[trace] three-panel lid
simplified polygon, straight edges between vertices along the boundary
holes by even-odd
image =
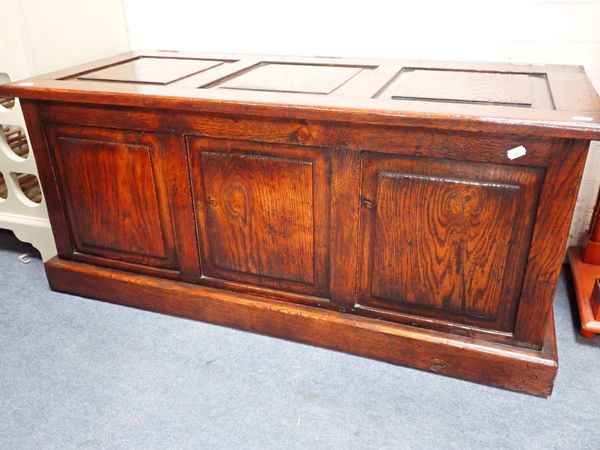
[[[35,99],[128,106],[176,109],[190,111],[253,115],[302,119],[416,126],[500,133],[527,134],[594,139],[600,139],[600,100],[581,66],[572,66],[414,61],[214,54],[190,54],[174,52],[132,52],[66,70],[0,86],[0,94]]]

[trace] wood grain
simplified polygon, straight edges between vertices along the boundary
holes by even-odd
[[[359,153],[349,151],[342,146],[332,149],[331,202],[331,222],[336,225],[331,228],[331,272],[330,297],[332,301],[344,309],[353,307],[357,303],[358,286],[357,273],[358,269],[359,217],[360,208],[361,162],[361,157]]]
[[[283,119],[353,122],[359,113],[362,124],[421,127],[505,134],[524,134],[567,138],[600,139],[600,100],[581,66],[536,66],[491,63],[473,63],[412,60],[398,61],[367,59],[300,57],[203,53],[203,54],[143,51],[130,53],[22,81],[1,85],[0,95],[34,99],[63,101],[220,114],[240,114]],[[514,83],[505,81],[529,75],[530,96],[519,94],[514,98],[531,100],[532,108],[509,105],[515,99],[500,104],[460,103],[449,101],[433,101],[426,89],[420,91],[421,100],[395,100],[377,94],[393,83],[403,68],[418,69],[421,73],[434,71],[461,74],[474,79],[474,83],[461,83],[468,93],[471,85],[483,85],[485,92],[504,92],[499,98],[506,99],[506,88],[514,88]],[[144,60],[157,62],[152,74],[142,77],[150,82],[122,82],[80,79],[91,73],[106,70],[119,71],[118,67]],[[194,82],[198,68],[191,68],[171,76],[170,64],[174,59],[173,66],[198,63],[202,69],[207,61],[223,61],[222,65],[207,70]],[[284,70],[289,72],[289,77],[270,73],[261,76],[262,71]],[[135,80],[138,74],[118,74],[121,79]],[[236,65],[236,71],[218,70],[232,63]],[[484,100],[493,100],[499,94],[485,95]],[[432,90],[441,83],[429,83]],[[222,88],[229,82],[234,89]],[[499,75],[490,78],[486,73]]]
[[[183,59],[163,58],[141,57],[130,61],[125,62],[102,69],[86,73],[78,77],[77,79],[135,83],[142,84],[146,83],[155,84],[166,85],[178,80],[183,79],[217,66],[223,64],[225,61],[213,60]]]
[[[553,316],[549,319],[545,344],[541,352],[513,348],[478,340],[417,329],[408,326],[389,324],[376,320],[354,317],[346,314],[275,301],[269,299],[143,276],[54,258],[45,265],[52,289],[168,314],[205,321],[351,353],[398,364],[540,396],[550,396],[557,369]]]
[[[581,67],[358,59],[134,52],[26,81],[0,86],[0,95],[21,95],[60,258],[45,265],[52,288],[158,311],[247,329],[518,390],[548,395],[557,370],[551,305],[589,139],[600,138],[600,102]],[[509,150],[523,146],[526,154],[511,160]],[[84,79],[104,74],[105,81]]]
[[[187,178],[176,180],[173,175],[185,170],[184,149],[179,141],[179,153],[172,138],[159,134],[151,135],[102,129],[55,125],[46,128],[55,169],[60,180],[59,187],[67,214],[64,225],[59,225],[57,229],[66,228],[72,244],[68,250],[72,258],[147,273],[178,277],[180,270],[197,278],[199,271],[197,253],[187,250],[195,240],[189,202],[175,209],[181,198],[189,199]],[[177,190],[178,184],[185,188],[178,195]]]
[[[533,97],[529,80],[531,75],[525,74],[480,72],[452,70],[439,70],[406,68],[401,71],[396,79],[380,96],[389,96],[393,99],[420,100],[443,102],[482,104],[505,106],[533,107]],[[550,91],[543,92],[548,96]]]
[[[572,217],[589,145],[586,141],[561,141],[554,142],[554,155],[546,172],[545,182],[540,195],[540,201],[527,264],[515,330],[515,337],[521,345],[540,348],[544,338],[544,327],[540,324],[549,313],[564,257]]]
[[[160,132],[165,129],[181,135],[199,135],[211,137],[261,141],[265,142],[334,148],[342,144],[347,151],[369,150],[381,153],[400,154],[449,159],[499,163],[509,165],[546,167],[552,154],[553,139],[547,137],[488,134],[477,132],[457,132],[407,127],[381,127],[356,123],[341,123],[334,126],[330,123],[317,120],[296,121],[282,118],[276,119],[242,116],[225,116],[199,113],[193,114],[171,111],[166,115],[154,111],[135,109],[122,110],[116,115],[113,109],[78,105],[44,103],[39,105],[43,119],[54,123],[77,124],[93,127],[106,126],[119,129],[134,129],[149,132]],[[527,154],[516,160],[508,160],[506,151],[521,145],[527,147]]]
[[[162,226],[156,185],[152,170],[152,148],[138,143],[136,134],[122,132],[93,130],[70,127],[49,127],[48,131],[53,147],[59,176],[65,183],[63,190],[77,251],[161,267],[170,267],[172,255],[168,255],[168,244],[174,245],[171,233],[167,236]],[[147,239],[154,235],[159,239]],[[66,174],[78,174],[73,177]]]
[[[514,325],[514,316],[520,293],[520,281],[509,274],[523,272],[533,223],[535,206],[542,175],[540,171],[479,164],[471,164],[413,158],[403,159],[367,154],[363,175],[363,241],[360,304],[385,309],[395,309],[510,332]]]
[[[218,88],[225,89],[280,92],[328,95],[361,71],[362,67],[316,65],[261,63],[253,68],[216,85]]]
[[[328,153],[322,149],[277,146],[261,143],[192,138],[189,140],[191,175],[197,214],[200,219],[198,225],[203,245],[201,249],[203,274],[208,276],[325,296],[327,291],[328,270],[329,198],[326,176],[329,169]]]
[[[59,191],[58,183],[50,149],[46,137],[44,123],[39,113],[39,109],[30,101],[25,100],[20,102],[26,122],[30,141],[32,145],[36,150],[34,156],[43,193],[48,209],[48,214],[57,250],[57,254],[61,257],[68,258],[72,257],[74,250],[67,222],[67,213],[63,205],[63,200]]]

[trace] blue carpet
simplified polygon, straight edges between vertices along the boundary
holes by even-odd
[[[12,234],[0,230],[0,448],[5,449],[147,449],[184,448],[241,449],[354,449],[373,448],[414,449],[493,449],[516,448],[539,449],[600,449],[600,337],[585,341],[576,333],[573,291],[566,273],[561,278],[555,301],[560,367],[551,399],[533,397],[313,347],[211,325],[141,311],[49,291],[39,256],[26,265],[19,261],[18,254],[35,250],[17,241]]]

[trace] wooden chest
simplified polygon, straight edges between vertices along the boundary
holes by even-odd
[[[600,102],[581,67],[427,62],[148,52],[121,55],[72,69],[0,87],[0,93],[21,97],[59,254],[45,265],[51,289],[295,340],[538,395],[550,395],[557,368],[552,302],[589,142],[600,137]]]

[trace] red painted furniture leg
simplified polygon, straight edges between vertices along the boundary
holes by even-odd
[[[583,261],[588,264],[600,265],[600,189],[599,192],[590,227],[590,238],[583,252]]]
[[[571,247],[568,253],[575,285],[579,311],[581,319],[581,327],[580,334],[586,338],[593,338],[595,334],[600,333],[600,189],[590,226],[590,235],[589,240],[585,248]]]

